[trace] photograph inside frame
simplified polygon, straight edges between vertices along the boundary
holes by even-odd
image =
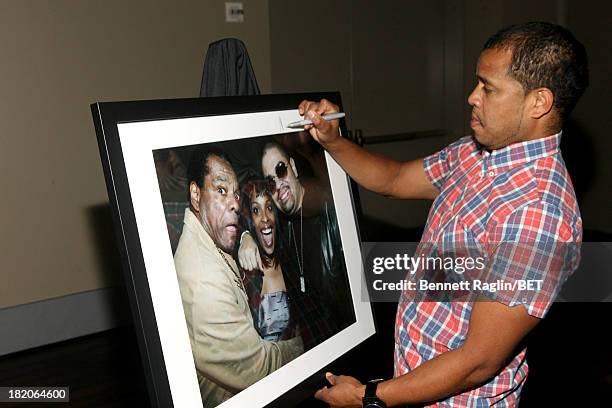
[[[320,344],[356,321],[330,182],[323,150],[306,132],[291,133],[154,150],[153,155],[187,327],[204,407],[217,406],[295,358]]]

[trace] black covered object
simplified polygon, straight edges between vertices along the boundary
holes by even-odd
[[[233,38],[227,38],[210,43],[205,59],[200,93],[200,97],[238,96],[261,95],[252,65],[245,45],[241,40]],[[226,153],[238,177],[239,182],[242,183],[249,178],[257,175],[244,159],[244,151],[237,156],[231,147]],[[253,157],[260,155],[263,146],[254,140],[250,153]],[[237,149],[241,150],[239,141]]]
[[[210,44],[205,58],[203,74],[200,93],[200,97],[231,96],[259,95],[260,91],[257,82],[246,47],[242,41],[234,38],[228,38],[214,42]]]

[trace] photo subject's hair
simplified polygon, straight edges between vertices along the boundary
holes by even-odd
[[[191,182],[195,182],[198,187],[202,188],[204,184],[204,179],[209,172],[208,161],[211,156],[216,156],[226,161],[231,164],[231,163],[227,156],[220,149],[210,146],[200,145],[191,153],[190,160],[187,169],[187,201],[190,202],[190,194],[189,190]]]

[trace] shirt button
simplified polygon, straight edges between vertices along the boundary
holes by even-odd
[[[491,171],[487,174],[491,177],[495,176],[495,175],[494,171]]]

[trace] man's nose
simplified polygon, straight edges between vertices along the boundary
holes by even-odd
[[[468,104],[471,106],[478,106],[480,102],[477,94],[478,86],[476,86],[468,97]]]
[[[229,199],[229,206],[231,211],[238,213],[240,209],[240,203],[239,196],[236,194],[232,195],[231,195]]]

